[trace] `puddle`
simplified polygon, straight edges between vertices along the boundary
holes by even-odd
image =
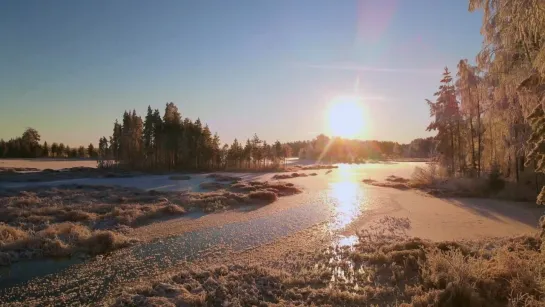
[[[0,288],[7,288],[24,282],[34,277],[43,276],[57,272],[84,261],[83,259],[76,257],[71,258],[55,259],[44,259],[28,261],[23,261],[15,263],[8,267],[0,267]]]

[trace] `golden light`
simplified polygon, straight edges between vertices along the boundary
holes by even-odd
[[[356,96],[339,96],[332,100],[329,108],[327,111],[327,120],[329,127],[329,135],[347,138],[355,138],[362,137],[365,132],[366,126],[365,115],[365,111],[362,104],[361,98]]]

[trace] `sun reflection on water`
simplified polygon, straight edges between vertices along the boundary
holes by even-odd
[[[329,202],[331,204],[334,215],[334,222],[329,226],[333,230],[338,230],[344,228],[360,215],[361,210],[360,206],[360,202],[363,195],[363,189],[361,189],[360,184],[352,181],[341,181],[341,182],[330,183]]]

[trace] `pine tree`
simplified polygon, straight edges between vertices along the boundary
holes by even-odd
[[[87,148],[87,153],[90,158],[95,158],[96,156],[96,152],[94,147],[92,143],[90,143]]]
[[[438,142],[438,152],[440,153],[442,163],[448,167],[449,174],[453,174],[456,170],[456,137],[458,133],[459,115],[458,103],[456,99],[455,91],[448,68],[445,68],[439,89],[440,90],[433,95],[437,97],[435,102],[427,100],[430,110],[430,115],[435,118],[429,125],[427,131],[436,130],[437,132],[436,138]]]
[[[55,141],[53,144],[52,142],[51,149],[51,156],[53,157],[57,157],[59,153],[59,146]]]
[[[148,106],[147,113],[143,125],[143,148],[144,156],[146,161],[146,165],[149,166],[152,162],[152,158],[154,151],[154,128],[155,124],[154,120],[153,113],[151,106]]]
[[[84,158],[85,158],[85,152],[86,152],[84,147],[82,146],[80,146],[77,151],[77,157]]]
[[[47,141],[46,143],[45,141],[42,147],[42,152],[41,156],[44,157],[49,157],[50,151]]]

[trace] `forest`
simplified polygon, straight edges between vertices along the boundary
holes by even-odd
[[[418,139],[406,145],[390,142],[349,140],[340,138],[330,138],[322,134],[310,141],[283,143],[277,140],[273,144],[261,139],[256,135],[242,143],[235,139],[231,145],[222,144],[217,133],[213,134],[207,125],[203,125],[199,119],[193,121],[187,118],[183,120],[176,105],[171,102],[166,104],[163,117],[158,109],[152,110],[149,106],[144,120],[134,112],[124,112],[121,123],[115,121],[112,135],[108,138],[102,137],[99,141],[98,150],[101,166],[109,166],[113,163],[134,169],[188,170],[235,169],[240,170],[247,169],[275,169],[283,166],[288,158],[294,156],[306,159],[314,159],[320,162],[364,162],[368,159],[379,159],[406,156],[422,157],[427,158],[433,153],[432,139]]]
[[[0,158],[74,158],[98,158],[98,153],[94,145],[91,142],[87,147],[81,146],[72,148],[64,143],[60,143],[54,142],[50,144],[46,142],[40,143],[41,137],[38,131],[33,128],[27,128],[20,137],[13,138],[7,141],[0,139]]]
[[[231,145],[221,144],[219,136],[211,133],[210,129],[198,119],[194,122],[187,118],[182,120],[177,108],[173,103],[167,103],[165,109],[166,116],[161,116],[158,109],[152,111],[150,106],[144,120],[133,111],[123,113],[122,122],[115,121],[112,136],[100,138],[98,148],[91,144],[86,147],[81,146],[72,148],[62,143],[40,143],[41,136],[36,129],[27,128],[21,137],[12,138],[8,141],[0,140],[0,158],[87,158],[98,159],[101,167],[120,165],[136,169],[190,170],[213,169],[267,169],[281,167],[287,158],[294,157],[305,159],[318,160],[323,163],[363,163],[369,160],[376,160],[398,158],[433,158],[435,146],[433,138],[419,138],[406,145],[391,141],[361,140],[346,139],[337,137],[331,138],[322,134],[311,140],[282,143],[278,141],[270,144],[255,135],[241,144],[236,138]]]
[[[426,129],[435,132],[436,158],[451,176],[479,177],[483,174],[498,173],[517,182],[530,180],[545,171],[545,87],[544,83],[545,71],[545,12],[539,1],[502,1],[500,6],[498,1],[470,0],[470,11],[483,10],[484,14],[481,32],[484,40],[482,49],[476,56],[476,62],[473,66],[467,59],[461,59],[456,68],[456,76],[446,67],[443,73],[433,100],[426,100],[430,108],[431,121]],[[537,203],[545,203],[545,189],[542,190]]]

